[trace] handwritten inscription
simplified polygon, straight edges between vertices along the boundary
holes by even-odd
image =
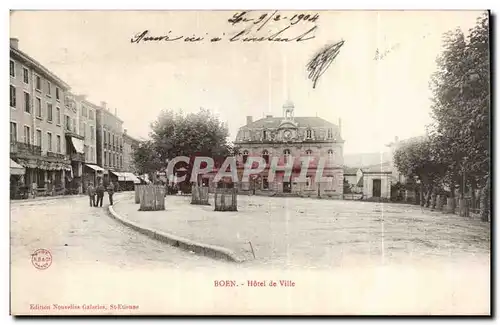
[[[374,59],[376,61],[382,60],[383,59],[390,53],[394,50],[398,48],[401,45],[398,43],[388,48],[390,49],[382,50],[382,51],[377,48],[376,51]]]
[[[313,89],[315,88],[319,78],[327,69],[338,55],[341,47],[345,44],[343,40],[342,41],[326,46],[314,56],[312,60],[307,64],[307,70],[309,73],[308,77],[313,81]]]
[[[314,34],[318,27],[316,24],[319,18],[319,13],[310,14],[306,13],[290,13],[284,14],[277,11],[270,13],[261,13],[244,11],[233,14],[227,21],[231,27],[238,27],[243,28],[236,31],[230,30],[224,31],[218,35],[210,35],[207,33],[200,35],[193,34],[187,35],[177,34],[173,31],[169,31],[161,35],[155,35],[149,30],[145,30],[135,34],[130,40],[131,43],[161,43],[175,42],[198,43],[204,41],[215,43],[225,40],[231,43],[240,42],[248,43],[259,42],[278,42],[282,43],[295,42],[302,42],[315,38]]]

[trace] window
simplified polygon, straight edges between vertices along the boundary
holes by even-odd
[[[265,189],[269,189],[268,177],[266,176],[264,176],[262,180],[262,188]]]
[[[111,152],[107,153],[109,154],[108,161],[108,165],[111,166],[112,166],[112,159]]]
[[[312,154],[312,150],[308,149],[307,151],[306,149],[306,154],[307,156],[311,156]]]
[[[53,121],[53,107],[51,103],[47,103],[47,120],[51,122]]]
[[[263,158],[266,164],[270,163],[269,162],[269,154],[267,150],[263,150],[262,155]]]
[[[93,142],[95,135],[93,134],[95,134],[94,130],[94,126],[90,126],[90,134],[91,132],[90,137]]]
[[[24,102],[25,112],[30,113],[31,113],[30,100],[30,94],[26,92],[24,92]]]
[[[329,190],[333,190],[333,185],[334,177],[332,176],[328,176],[327,179],[327,187]]]
[[[89,154],[88,150],[88,146],[86,145],[84,145],[84,154],[85,160],[88,160],[88,152]]]
[[[17,142],[17,124],[14,122],[10,122],[10,138],[11,142]]]
[[[10,61],[10,76],[15,77],[15,62],[11,60]]]
[[[332,129],[328,129],[328,139],[330,139],[334,136],[333,135]]]
[[[71,123],[73,127],[73,132],[76,133],[77,133],[77,129],[76,129],[77,127],[76,122],[74,118],[72,118]]]
[[[105,151],[104,154],[104,165],[107,166],[107,155]]]
[[[307,176],[306,179],[306,189],[311,189],[312,181],[311,177],[309,176]]]
[[[37,129],[36,132],[36,145],[40,147],[42,147],[42,131],[39,129]]]
[[[47,132],[47,139],[48,145],[47,150],[48,152],[52,152],[52,134],[49,132]]]
[[[243,153],[243,162],[245,165],[248,158],[249,153],[248,152],[246,149]]]
[[[284,162],[287,163],[289,161],[290,151],[289,149],[285,149],[283,153],[284,153]]]
[[[328,151],[328,158],[331,159],[333,158],[333,151],[334,150],[330,149]]]
[[[86,107],[82,105],[82,116],[87,117],[87,107]]]
[[[263,130],[263,140],[266,140],[267,138],[267,131],[265,130]]]
[[[29,72],[27,68],[23,67],[23,81],[25,84],[29,84]]]
[[[89,112],[89,117],[92,121],[94,118],[94,111],[90,109]]]
[[[312,132],[309,128],[306,132],[306,136],[308,140],[309,139],[312,137]]]
[[[87,126],[84,122],[83,127],[83,136],[86,137],[86,130]]]
[[[41,99],[37,97],[36,100],[36,115],[37,117],[41,117],[42,116]]]
[[[36,90],[39,90],[40,92],[41,88],[41,80],[40,76],[36,76]]]
[[[61,123],[61,115],[60,108],[58,107],[56,107],[56,117],[57,125],[60,125]]]
[[[49,81],[47,81],[47,95],[50,96],[51,94],[51,87],[52,89],[51,85],[51,82]]]
[[[71,121],[69,116],[67,115],[65,115],[65,126],[66,130],[70,131],[71,129]]]
[[[57,144],[56,150],[57,148],[57,153],[61,153],[61,136],[59,135],[57,135],[57,142],[56,146]]]
[[[31,136],[30,127],[28,126],[24,126],[24,143],[29,144],[32,142],[30,140]]]
[[[10,106],[15,108],[16,106],[16,88],[14,86],[10,85]]]
[[[94,159],[94,149],[91,145],[90,150],[90,160],[93,161]]]
[[[59,102],[60,98],[60,90],[57,86],[56,89],[56,100],[58,100]]]

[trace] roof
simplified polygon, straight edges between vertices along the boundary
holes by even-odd
[[[359,168],[353,167],[348,167],[344,166],[343,171],[344,171],[344,175],[356,175],[358,170],[359,170]]]
[[[373,165],[365,167],[362,167],[361,169],[363,173],[392,173],[391,162],[384,162],[382,163]]]
[[[69,90],[70,86],[65,82],[37,61],[30,56],[20,50],[15,48],[11,46],[10,51],[15,54],[26,63],[30,64],[34,67],[38,69],[40,72],[54,81],[56,81],[61,86]]]
[[[336,127],[338,126],[322,118],[318,117],[294,117],[293,121],[298,124],[298,127]],[[278,128],[285,117],[264,117],[242,127],[255,128]]]

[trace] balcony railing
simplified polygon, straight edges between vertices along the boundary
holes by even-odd
[[[83,162],[85,161],[85,157],[84,154],[80,153],[71,153],[70,155],[70,159],[73,161],[78,161]]]
[[[67,157],[63,154],[51,152],[47,152],[47,156],[50,157],[56,158],[58,159],[65,160],[66,158]]]
[[[39,146],[34,145],[21,142],[12,142],[10,152],[14,154],[24,154],[40,156],[41,154],[41,147]]]

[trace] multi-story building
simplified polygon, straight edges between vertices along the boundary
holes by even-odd
[[[135,173],[136,171],[134,164],[134,150],[139,146],[140,142],[140,141],[132,137],[128,134],[127,133],[127,129],[124,129],[123,136],[123,165],[122,169],[127,172]]]
[[[343,193],[343,141],[341,135],[341,126],[329,122],[319,117],[294,117],[294,105],[288,101],[283,107],[283,117],[274,117],[269,115],[254,122],[251,116],[247,117],[247,124],[239,129],[235,143],[239,150],[237,158],[239,173],[241,177],[243,168],[249,157],[255,156],[262,157],[266,164],[264,171],[249,181],[239,183],[241,192],[250,191],[261,194],[276,195],[315,196],[342,199]],[[301,160],[306,155],[311,161],[304,180],[299,178],[302,169]],[[276,161],[276,171],[274,180],[268,179],[269,173],[273,160]],[[286,177],[284,166],[291,166],[290,177]],[[318,171],[319,164],[323,164],[323,171],[321,176]]]
[[[97,153],[97,164],[104,168],[104,177],[103,179],[105,183],[117,176],[112,172],[118,172],[123,169],[123,133],[122,129],[123,121],[119,119],[116,113],[116,109],[114,114],[107,109],[105,102],[101,102],[100,108],[98,106],[96,119],[97,125],[96,143]]]
[[[94,184],[94,185],[98,183],[98,179],[102,176],[103,169],[97,165],[97,147],[96,145],[97,139],[96,135],[97,131],[97,118],[96,114],[98,107],[94,104],[86,99],[86,95],[74,96],[77,108],[76,123],[78,126],[78,134],[83,137],[83,162],[84,160],[82,176],[83,190],[85,190],[88,183]]]
[[[41,195],[47,192],[56,193],[63,192],[72,176],[72,167],[67,150],[65,135],[65,125],[64,116],[66,108],[65,102],[66,94],[70,88],[66,83],[34,59],[19,49],[17,39],[10,39],[10,120],[11,158],[25,168],[25,176],[19,181],[26,186],[36,185]]]

